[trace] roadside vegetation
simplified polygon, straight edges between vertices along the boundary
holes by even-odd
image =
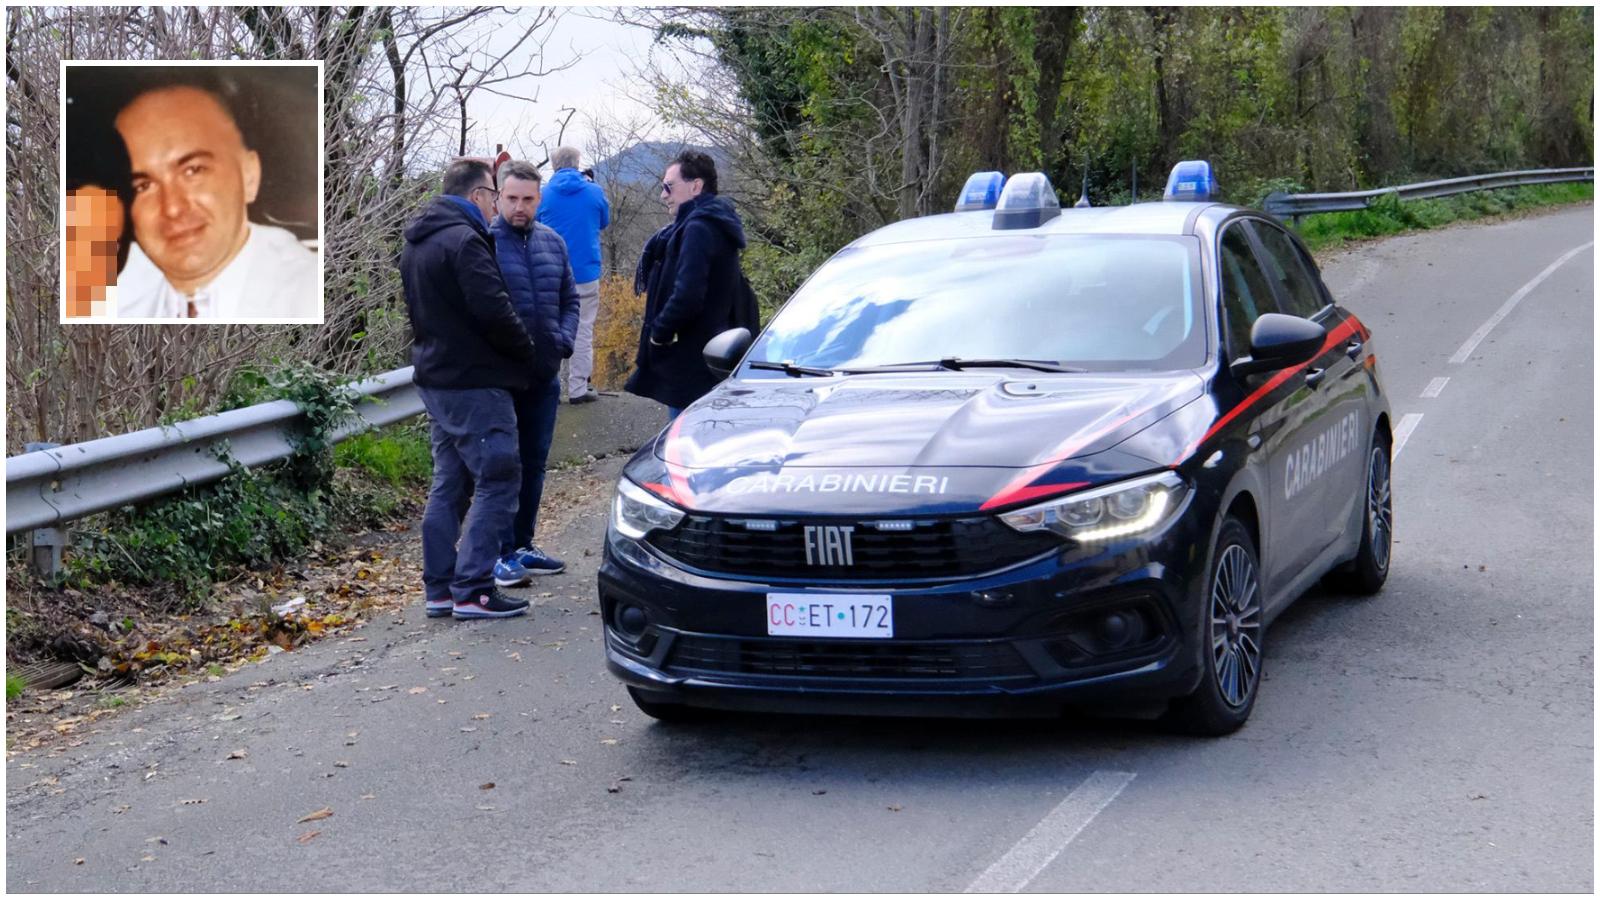
[[[1389,197],[1365,210],[1320,214],[1304,217],[1297,230],[1313,251],[1335,249],[1349,242],[1439,227],[1457,222],[1577,203],[1593,203],[1594,189],[1592,182],[1526,186],[1403,203]]]

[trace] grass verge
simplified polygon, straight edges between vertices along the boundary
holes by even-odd
[[[1592,182],[1531,185],[1492,191],[1482,191],[1435,199],[1401,202],[1391,194],[1367,209],[1349,212],[1315,214],[1303,218],[1297,231],[1313,252],[1337,248],[1347,242],[1434,228],[1455,222],[1505,214],[1530,209],[1593,201],[1594,191]]]

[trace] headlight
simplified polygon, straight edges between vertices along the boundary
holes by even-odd
[[[684,516],[684,512],[659,499],[624,477],[619,481],[617,493],[613,505],[612,525],[624,536],[640,540],[653,530],[668,530],[676,526]]]
[[[1183,479],[1169,471],[1070,495],[998,516],[1003,522],[1020,532],[1051,531],[1080,542],[1094,541],[1126,536],[1152,530],[1165,523],[1178,508],[1186,490]]]

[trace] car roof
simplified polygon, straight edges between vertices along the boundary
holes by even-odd
[[[1156,201],[1113,207],[1063,208],[1060,215],[1035,228],[998,230],[993,228],[993,209],[923,216],[890,224],[858,238],[850,246],[859,247],[937,239],[1069,234],[1175,235],[1195,234],[1195,220],[1201,217],[1218,221],[1242,209],[1212,202],[1174,202]]]

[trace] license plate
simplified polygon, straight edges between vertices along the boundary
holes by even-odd
[[[888,595],[842,594],[790,594],[768,593],[766,610],[768,636],[796,636],[842,638],[893,638],[892,596]]]

